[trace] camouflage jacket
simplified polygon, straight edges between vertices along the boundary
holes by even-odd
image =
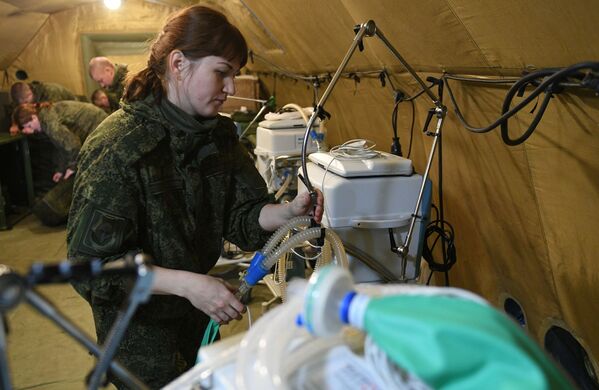
[[[115,64],[114,76],[112,84],[105,89],[108,97],[111,109],[113,112],[119,108],[120,100],[124,92],[125,83],[125,79],[128,72],[127,66],[122,64]]]
[[[62,101],[53,103],[50,107],[44,107],[39,110],[38,115],[43,133],[45,133],[56,148],[57,155],[55,172],[64,172],[67,168],[74,169],[76,164],[76,159],[82,144],[90,133],[107,117],[107,114],[101,109],[92,104],[76,101]]]
[[[99,257],[109,262],[133,251],[142,251],[152,257],[155,264],[163,267],[201,273],[207,273],[220,257],[223,237],[247,250],[258,249],[271,235],[260,227],[258,220],[262,207],[273,199],[267,194],[266,185],[237,139],[235,127],[231,120],[223,116],[197,121],[168,102],[154,106],[152,97],[142,101],[123,103],[123,108],[110,115],[88,139],[81,151],[67,230],[68,257],[76,262]],[[111,277],[75,284],[77,291],[92,303],[119,305],[128,291],[123,278]],[[188,301],[178,296],[155,296],[137,312],[149,313],[150,318],[174,317],[193,309]],[[188,129],[193,121],[193,131]]]
[[[59,84],[55,83],[50,83],[35,81],[33,81],[30,85],[34,96],[35,102],[43,102],[47,101],[51,102],[66,101],[73,101],[77,100],[76,96],[69,90],[63,86]]]

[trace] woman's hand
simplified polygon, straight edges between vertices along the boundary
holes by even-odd
[[[317,189],[315,189],[317,196],[315,205],[312,204],[310,195],[307,191],[300,194],[298,194],[290,204],[291,210],[293,216],[311,215],[316,222],[320,223],[322,218],[323,212],[323,195],[321,191]]]
[[[245,312],[245,306],[234,296],[235,288],[225,281],[221,279],[206,275],[197,274],[193,274],[194,278],[186,287],[186,298],[197,308],[210,316],[213,320],[222,325],[227,323],[234,319],[238,320],[242,318],[242,313]]]
[[[154,274],[154,283],[152,287],[152,292],[158,294],[168,294],[180,296],[188,299],[193,306],[210,316],[215,321],[220,324],[226,324],[234,319],[241,319],[241,313],[245,312],[245,307],[234,295],[235,288],[223,280],[208,275],[198,274],[186,271],[176,270],[153,266]]]
[[[316,222],[320,224],[323,213],[323,195],[320,190],[315,189],[316,195],[316,204],[312,205],[310,194],[306,192],[297,195],[292,202],[285,204],[268,204],[263,207],[260,213],[259,220],[259,224],[264,230],[273,231],[281,226],[294,217],[305,215],[311,215]]]

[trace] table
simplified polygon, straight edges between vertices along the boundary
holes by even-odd
[[[32,207],[34,200],[34,191],[29,147],[26,136],[21,135],[11,136],[10,134],[4,133],[0,133],[0,153],[5,154],[9,148],[13,148],[20,157],[22,165],[22,176],[18,182],[25,184],[27,206]],[[6,201],[1,190],[0,191],[0,230],[10,229],[11,227],[7,220],[5,212]],[[1,164],[0,169],[12,169],[15,167],[13,166]]]

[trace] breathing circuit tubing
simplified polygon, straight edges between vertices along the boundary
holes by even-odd
[[[245,275],[242,277],[241,284],[235,295],[240,297],[247,293],[254,285],[266,275],[279,258],[292,249],[311,239],[324,238],[330,242],[335,258],[341,266],[347,267],[348,263],[347,257],[342,243],[338,236],[331,230],[318,227],[307,228],[293,235],[287,239],[285,238],[290,230],[303,226],[310,226],[312,219],[308,216],[301,216],[292,219],[278,229],[267,242],[261,251],[256,252]]]

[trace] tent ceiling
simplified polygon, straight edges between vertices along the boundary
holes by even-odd
[[[225,10],[249,41],[251,49],[258,55],[266,58],[268,62],[258,60],[248,66],[254,70],[272,70],[275,65],[294,73],[313,74],[334,71],[347,50],[354,36],[353,25],[372,19],[405,59],[418,71],[432,71],[467,72],[477,74],[519,74],[523,69],[564,66],[599,57],[599,31],[596,27],[595,15],[599,12],[599,3],[595,0],[506,0],[499,2],[482,2],[475,0],[379,0],[375,3],[361,0],[287,0],[283,2],[274,0],[122,0],[131,6],[158,5],[174,8],[196,3],[208,3]],[[74,7],[100,2],[102,0],[0,0],[0,69],[8,69],[44,24],[50,15],[66,11]],[[397,61],[377,38],[366,38],[365,42],[366,50],[353,56],[347,70],[372,70],[384,67],[397,71],[403,71]],[[96,23],[100,29],[104,24]]]
[[[47,19],[51,14],[67,10],[81,5],[99,2],[103,0],[0,0],[0,69],[7,69],[10,65],[20,53],[34,37]],[[196,2],[189,0],[144,0],[144,2],[169,6],[180,7]]]

